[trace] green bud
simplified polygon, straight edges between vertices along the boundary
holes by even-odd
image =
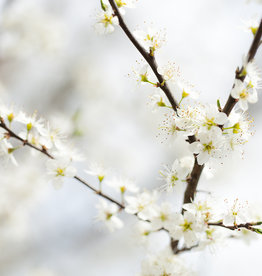
[[[107,5],[104,4],[102,0],[100,0],[101,7],[103,11],[107,11],[108,8]]]
[[[33,126],[31,122],[27,124],[27,131],[29,132],[32,128]]]
[[[262,234],[262,229],[259,229],[253,228],[254,231],[259,234]]]
[[[98,178],[100,183],[103,181],[104,177],[103,175],[99,175],[97,176]]]
[[[189,92],[188,94],[183,88],[182,97],[183,98],[185,98],[189,96]]]
[[[7,115],[7,118],[10,123],[12,122],[14,118],[14,114],[12,113],[11,113]]]
[[[222,110],[221,106],[220,101],[221,100],[217,99],[217,106],[219,111]]]
[[[255,36],[257,32],[258,28],[259,27],[255,27],[251,26],[250,29],[253,35]]]
[[[8,154],[12,154],[17,148],[8,148]]]

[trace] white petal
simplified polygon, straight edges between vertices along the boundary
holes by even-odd
[[[197,159],[199,165],[202,165],[208,161],[210,157],[208,153],[209,152],[202,152],[198,154]]]
[[[221,112],[218,112],[220,113],[216,116],[215,120],[215,124],[216,123],[220,125],[222,125],[226,123],[227,119],[227,115],[225,113]]]

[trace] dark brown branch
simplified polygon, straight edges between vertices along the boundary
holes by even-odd
[[[184,252],[191,251],[193,249],[198,247],[199,245],[198,244],[190,247],[184,247],[180,249],[177,249],[176,254],[179,254]]]
[[[204,165],[199,165],[195,157],[195,163],[191,174],[189,179],[187,180],[188,184],[184,197],[184,203],[190,203],[194,198],[199,179],[204,167]],[[262,34],[262,21],[261,19],[260,25],[255,36],[248,53],[248,62],[252,61],[254,58],[259,46]],[[222,111],[228,115],[229,115],[231,111],[236,103],[236,100],[230,96],[223,110]],[[242,67],[240,71],[237,70],[236,74],[236,78],[239,79],[244,80],[246,76],[243,76],[244,67]]]
[[[77,176],[74,176],[74,180],[75,179],[83,184],[93,191],[98,195],[119,206],[121,210],[125,208],[125,206],[112,198],[106,195],[100,191],[91,186],[84,180]]]
[[[129,30],[122,17],[114,1],[115,0],[109,0],[111,6],[115,15],[118,18],[120,27],[121,27],[124,32],[136,48],[144,58],[147,62],[151,68],[159,82],[159,86],[165,94],[169,101],[175,112],[178,108],[178,104],[174,98],[167,84],[162,75],[158,73],[157,69],[158,67],[154,56],[147,52],[140,44],[132,34]]]
[[[204,168],[204,165],[199,165],[197,162],[196,155],[195,157],[195,161],[193,169],[190,176],[187,181],[187,187],[184,196],[184,203],[189,203],[193,201],[201,174]],[[247,57],[249,62],[253,60],[260,45],[261,38],[262,34],[262,18],[260,24],[260,25],[255,36],[248,53]],[[222,111],[228,115],[229,115],[237,101],[230,95],[225,106]],[[243,81],[245,79],[245,75],[243,73],[244,69],[243,65],[240,71],[237,68],[236,75],[236,79],[239,79]],[[172,239],[171,242],[171,247],[174,253],[177,254],[178,250],[177,245],[178,247],[178,241]]]
[[[260,43],[262,35],[262,20],[261,18],[260,24],[252,43],[249,50],[247,57],[247,62],[251,62],[254,58],[261,43]],[[230,94],[226,103],[222,111],[228,115],[230,114],[233,108],[237,102],[237,100],[232,97],[231,94]],[[235,74],[235,79],[240,79],[238,80],[244,81],[244,80],[246,76],[247,75],[243,74],[244,70],[244,66],[240,69],[240,71],[238,67]]]
[[[13,138],[22,142],[23,146],[27,146],[33,148],[33,149],[42,153],[49,157],[49,158],[54,159],[54,157],[50,154],[47,151],[44,147],[40,148],[37,147],[30,143],[26,140],[20,137],[16,134],[10,129],[8,128],[2,118],[0,120],[0,127],[6,130],[10,138]]]
[[[184,195],[184,204],[192,202],[194,199],[194,198],[199,180],[204,167],[204,165],[199,165],[197,161],[197,159],[195,156],[195,161],[193,169],[190,176],[187,181],[188,184]]]
[[[238,230],[242,228],[244,228],[248,230],[256,232],[258,230],[253,226],[258,226],[262,224],[262,222],[247,223],[237,224],[230,226],[225,225],[221,222],[216,222],[218,223],[208,223],[209,226],[216,226],[225,228],[233,231],[234,230]]]
[[[44,148],[46,147],[39,148],[30,143],[26,140],[22,138],[15,133],[9,128],[6,125],[3,119],[1,117],[0,120],[0,127],[6,130],[7,132],[6,136],[9,138],[13,138],[21,142],[23,146],[27,146],[35,150],[40,152],[45,155],[49,158],[52,159],[56,159]],[[103,193],[97,189],[96,189],[90,185],[84,180],[77,176],[72,177],[93,191],[98,195],[114,203],[120,207],[120,209],[124,209],[126,207],[125,206],[112,198]]]

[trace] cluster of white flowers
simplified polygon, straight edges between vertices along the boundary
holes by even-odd
[[[177,256],[173,255],[173,253],[169,250],[163,250],[165,251],[161,252],[157,255],[151,255],[146,258],[142,263],[142,270],[140,274],[137,275],[140,276],[162,276],[166,275],[173,276],[191,276],[195,275],[195,273],[187,268],[185,265],[183,260]]]
[[[28,115],[24,112],[19,110],[13,106],[9,106],[2,104],[0,106],[0,114],[1,122],[14,132],[19,130],[18,135],[24,141],[29,143],[41,151],[52,155],[54,159],[49,159],[46,164],[47,166],[47,173],[51,178],[55,185],[59,188],[65,177],[72,177],[76,175],[76,170],[72,164],[75,161],[82,161],[82,156],[75,151],[76,150],[66,143],[64,135],[60,132],[58,128],[51,128],[49,123],[42,118],[37,116],[36,111],[32,115]],[[0,158],[6,162],[11,160],[13,164],[18,165],[14,155],[15,151],[21,148],[23,144],[14,146],[11,142],[12,135],[5,129],[1,128],[0,133]],[[37,153],[36,149],[32,149],[33,154]]]
[[[187,106],[181,105],[182,99],[189,97],[196,100],[198,94],[196,89],[182,78],[179,69],[171,63],[156,69],[163,76],[163,83],[157,83],[150,74],[151,70],[147,64],[136,74],[138,82],[143,84],[148,83],[157,88],[165,86],[166,82],[175,84],[175,90],[180,99],[176,113],[172,111],[171,120],[165,122],[164,129],[173,136],[179,135],[186,139],[190,136],[194,136],[197,140],[189,145],[192,154],[181,159],[176,159],[170,167],[166,166],[159,172],[165,183],[161,189],[168,192],[178,189],[185,188],[185,184],[190,181],[195,155],[200,166],[212,162],[221,162],[234,152],[242,152],[242,145],[246,143],[251,134],[250,127],[252,121],[248,119],[246,112],[250,103],[255,103],[258,99],[257,91],[261,86],[261,74],[254,61],[248,62],[246,57],[240,72],[231,91],[231,95],[238,103],[239,110],[233,110],[229,116],[221,110],[220,104],[216,105],[200,104],[193,106]],[[97,220],[104,222],[110,231],[122,228],[124,223],[118,216],[121,210],[138,217],[137,230],[144,241],[152,233],[163,231],[167,232],[172,239],[178,242],[178,250],[197,248],[203,248],[213,244],[224,236],[219,231],[238,229],[238,224],[255,220],[247,211],[246,204],[240,204],[238,198],[220,213],[215,213],[211,200],[195,200],[182,206],[183,210],[177,210],[167,201],[158,202],[161,195],[155,190],[151,192],[145,190],[139,193],[139,188],[129,179],[116,176],[97,163],[91,163],[86,173],[96,178],[98,185],[97,189],[85,184],[101,197],[96,207],[98,211]],[[14,107],[0,104],[0,158],[7,162],[11,161],[14,165],[18,164],[14,153],[26,144],[32,147],[32,153],[42,152],[50,157],[46,163],[48,176],[52,180],[56,187],[60,187],[66,177],[79,179],[74,162],[82,160],[82,156],[67,144],[64,135],[59,129],[53,128],[42,118],[38,117],[36,112],[30,116]],[[182,260],[168,250],[155,256],[151,256],[143,262],[141,276],[162,276],[195,275],[186,268]],[[132,33],[152,58],[157,50],[161,48],[165,41],[165,33],[149,27],[147,31],[138,30]],[[119,20],[108,0],[100,0],[102,12],[98,14],[96,28],[101,33],[112,33]],[[24,42],[20,34],[11,35],[3,32],[4,42],[0,46],[0,51],[6,56],[9,50],[22,45],[24,52],[28,42],[35,41],[34,36],[26,38]],[[11,13],[2,17],[2,29],[17,30],[19,24]],[[161,94],[156,94],[151,97],[153,109],[160,107],[171,108]],[[135,0],[114,0],[122,16],[125,14],[125,8],[133,8]],[[113,189],[119,197],[120,201],[115,200],[103,192],[104,184]],[[41,31],[45,34],[50,31],[55,38],[56,34],[45,28],[40,23]],[[255,36],[257,26],[253,24],[248,27]],[[23,15],[22,18],[26,20],[24,13],[18,9],[14,14]],[[48,37],[43,36],[43,44],[48,44]],[[6,215],[5,212],[0,213],[0,218]],[[22,30],[28,26],[24,23]],[[13,144],[12,138],[17,138]],[[1,205],[5,205],[4,200]]]
[[[98,211],[97,220],[100,221],[104,222],[107,227],[111,232],[115,230],[115,229],[119,229],[123,227],[123,223],[117,216],[119,209],[116,204],[110,204],[106,201],[104,199],[100,199],[99,202],[100,203],[96,205],[96,207]]]
[[[176,136],[179,134],[185,137],[195,135],[197,140],[197,141],[189,145],[189,149],[195,154],[197,154],[198,163],[201,165],[209,161],[217,161],[222,163],[223,159],[229,156],[233,152],[242,152],[242,145],[246,142],[252,133],[250,130],[252,120],[249,120],[247,114],[241,111],[237,111],[233,110],[229,116],[219,110],[219,108],[215,105],[203,105],[199,104],[196,106],[182,106],[178,108],[177,113],[173,115],[172,120],[168,120],[168,126],[166,120],[164,129],[171,135]]]
[[[195,100],[198,98],[200,93],[196,90],[195,86],[186,81],[181,74],[180,69],[173,63],[170,62],[163,66],[157,68],[157,72],[162,76],[164,80],[162,84],[158,83],[156,79],[152,73],[152,71],[148,65],[143,63],[142,64],[138,63],[138,68],[134,68],[133,71],[137,83],[142,85],[149,84],[156,88],[159,88],[166,83],[170,84],[170,86],[174,89],[176,97],[180,98],[179,105],[185,98],[189,98]],[[152,111],[156,111],[160,107],[166,107],[170,108],[170,104],[168,104],[165,96],[161,93],[157,91],[152,95],[150,97],[150,106],[152,107]]]
[[[130,197],[127,200],[126,212],[137,215],[142,221],[138,221],[137,230],[144,242],[151,233],[161,230],[166,230],[174,240],[178,240],[180,245],[180,246],[188,248],[196,246],[201,249],[214,244],[218,241],[220,241],[225,237],[224,228],[218,226],[222,223],[226,226],[236,226],[239,224],[249,221],[255,221],[256,218],[250,214],[246,203],[241,204],[237,198],[233,203],[229,203],[218,206],[210,199],[196,200],[191,203],[183,204],[183,213],[176,212],[173,207],[169,202],[165,201],[159,205],[157,202],[157,194],[155,190],[154,193],[144,192],[136,196]],[[217,213],[215,213],[219,210],[224,210]],[[219,224],[216,226],[213,224]]]
[[[232,90],[231,95],[234,99],[238,100],[239,107],[245,112],[248,108],[248,103],[256,103],[258,99],[257,90],[262,87],[261,84],[262,79],[261,76],[261,72],[257,66],[254,61],[248,63],[245,57],[243,64],[243,69],[242,76],[245,77],[244,81],[240,80],[241,79],[236,79]]]
[[[124,205],[126,201],[128,201],[130,196],[127,195],[128,193],[135,194],[139,192],[139,189],[132,180],[123,177],[117,176],[108,169],[105,169],[103,165],[100,163],[91,162],[89,166],[89,170],[85,170],[86,173],[92,176],[96,177],[99,183],[99,192],[102,192],[103,184],[109,187],[114,189],[119,196],[120,194],[121,200],[121,204]],[[108,227],[110,231],[123,227],[123,222],[116,216],[121,210],[120,206],[117,206],[117,204],[113,203],[108,204],[103,198],[97,206],[98,212],[97,220],[104,222],[107,227]]]

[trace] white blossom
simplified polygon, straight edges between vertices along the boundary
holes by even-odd
[[[220,132],[208,133],[204,133],[206,132],[202,133],[199,133],[198,137],[199,141],[200,142],[195,142],[189,145],[190,150],[194,153],[197,154],[197,160],[199,165],[203,165],[204,163],[208,162],[210,158],[215,159],[219,159],[223,158],[223,148],[224,140],[221,133]]]
[[[125,199],[127,203],[125,210],[128,213],[133,214],[137,214],[139,218],[143,220],[147,220],[152,218],[153,217],[157,214],[155,210],[154,205],[158,196],[157,192],[153,190],[153,194],[146,191],[145,191],[141,193],[140,193],[135,196],[126,196]]]
[[[146,50],[152,54],[162,46],[165,41],[165,33],[162,31],[157,31],[152,28],[148,28],[146,32],[141,30],[137,30],[133,32],[133,33],[136,38],[142,45]]]
[[[239,106],[243,111],[246,111],[248,108],[248,103],[256,103],[258,99],[257,95],[257,91],[253,88],[252,82],[247,84],[236,78],[233,89],[231,91],[231,95],[233,98],[238,100]]]
[[[18,148],[11,146],[13,145],[6,140],[7,139],[2,139],[2,142],[0,139],[0,158],[3,159],[5,164],[6,164],[10,161],[16,166],[18,166],[18,164],[13,154],[13,152]]]
[[[247,222],[249,217],[248,218],[248,213],[247,211],[248,207],[247,202],[243,203],[241,203],[240,204],[239,199],[235,199],[232,205],[228,208],[227,209],[223,215],[223,223],[226,225],[236,225],[238,224]]]
[[[108,34],[113,32],[115,28],[115,26],[119,24],[117,16],[114,16],[113,12],[111,8],[109,8],[105,11],[101,11],[97,16],[97,22],[95,26],[96,29],[98,33],[103,34]]]
[[[141,85],[140,84],[144,85],[145,83],[149,83],[155,86],[157,85],[155,83],[150,81],[152,77],[151,72],[151,71],[148,64],[145,64],[142,66],[139,65],[139,69],[133,69],[133,72],[135,76],[137,83],[137,84]]]
[[[253,17],[248,20],[243,20],[243,25],[244,23],[243,30],[249,32],[251,31],[253,35],[255,35],[259,26],[259,19],[256,15],[255,17]],[[261,1],[259,0],[258,0],[256,1]]]
[[[161,252],[157,255],[149,255],[142,263],[142,270],[139,276],[163,276],[167,275],[170,276],[191,276],[195,275],[195,273],[185,266],[184,261],[178,257],[179,256],[173,254],[170,250],[166,250],[162,252]]]
[[[96,207],[98,211],[97,220],[104,222],[105,224],[111,232],[115,230],[115,229],[119,229],[123,227],[123,223],[117,216],[118,211],[119,213],[119,209],[117,205],[113,203],[109,203],[103,199],[99,198],[99,203]]]
[[[76,169],[71,165],[71,161],[66,159],[67,158],[60,158],[62,159],[57,159],[53,160],[53,159],[48,160],[46,164],[47,168],[47,173],[52,181],[55,187],[56,188],[60,188],[62,183],[63,183],[65,177],[74,177],[76,174]]]
[[[198,200],[200,201],[194,201],[191,203],[189,203],[183,204],[183,209],[193,214],[199,219],[200,223],[204,222],[207,223],[211,218],[212,220],[212,209],[210,205],[207,201],[202,201]]]
[[[150,105],[152,109],[153,112],[157,111],[159,108],[160,107],[165,107],[167,106],[165,97],[160,93],[156,93],[151,96],[150,97]]]
[[[203,111],[203,109],[199,106],[191,107],[193,106],[188,105],[186,106],[182,105],[178,108],[177,113],[177,115],[174,115],[174,119],[177,127],[182,131],[185,136],[193,135],[197,133],[197,132],[200,127],[200,117]]]
[[[151,221],[152,223],[152,228],[156,230],[158,230],[162,228],[166,229],[170,228],[169,227],[173,222],[173,218],[174,212],[173,212],[171,204],[167,202],[163,202],[159,207],[158,204],[155,208],[156,214],[152,219]]]
[[[187,167],[182,167],[180,161],[176,159],[172,165],[171,169],[166,166],[164,170],[160,171],[160,174],[162,177],[166,182],[163,186],[162,188],[168,192],[173,191],[174,187],[178,188],[179,189],[184,186],[184,182],[186,182],[186,178],[190,172],[190,169]]]
[[[136,193],[140,190],[139,189],[135,184],[134,182],[127,178],[121,177],[115,177],[112,179],[107,181],[106,184],[111,187],[113,187],[116,191],[122,193],[120,194],[124,194],[127,192]]]
[[[41,135],[45,133],[44,119],[43,118],[39,118],[38,119],[37,114],[35,111],[32,116],[25,115],[27,114],[22,111],[21,110],[18,118],[19,122],[25,125],[27,133],[34,131],[36,131]]]
[[[146,243],[151,232],[153,232],[152,225],[151,223],[146,221],[141,221],[141,220],[136,223],[134,231],[136,241],[138,239],[142,244]]]
[[[207,105],[205,106],[204,106],[203,110],[199,119],[201,122],[201,127],[206,129],[209,130],[221,131],[219,125],[223,125],[226,123],[227,119],[227,115],[224,113],[219,111],[216,105]]]
[[[93,162],[89,164],[89,170],[85,170],[86,173],[97,177],[100,183],[101,182],[102,182],[107,174],[108,174],[108,170],[104,168],[104,167],[101,163]]]
[[[171,225],[170,226],[169,231],[171,235],[175,240],[180,240],[182,237],[184,240],[184,244],[185,242],[186,247],[191,247],[197,244],[199,239],[198,238],[197,234],[201,229],[202,225],[198,223],[197,217],[193,214],[191,212],[185,211],[183,215],[178,213],[174,214],[173,224]]]
[[[180,73],[179,68],[176,68],[174,63],[170,63],[170,61],[168,64],[157,68],[158,73],[162,75],[165,81],[175,81],[180,75]]]
[[[175,83],[176,87],[180,93],[182,98],[181,99],[182,102],[182,99],[189,97],[195,100],[199,97],[199,93],[196,89],[195,86],[186,81],[181,77],[175,81]]]

